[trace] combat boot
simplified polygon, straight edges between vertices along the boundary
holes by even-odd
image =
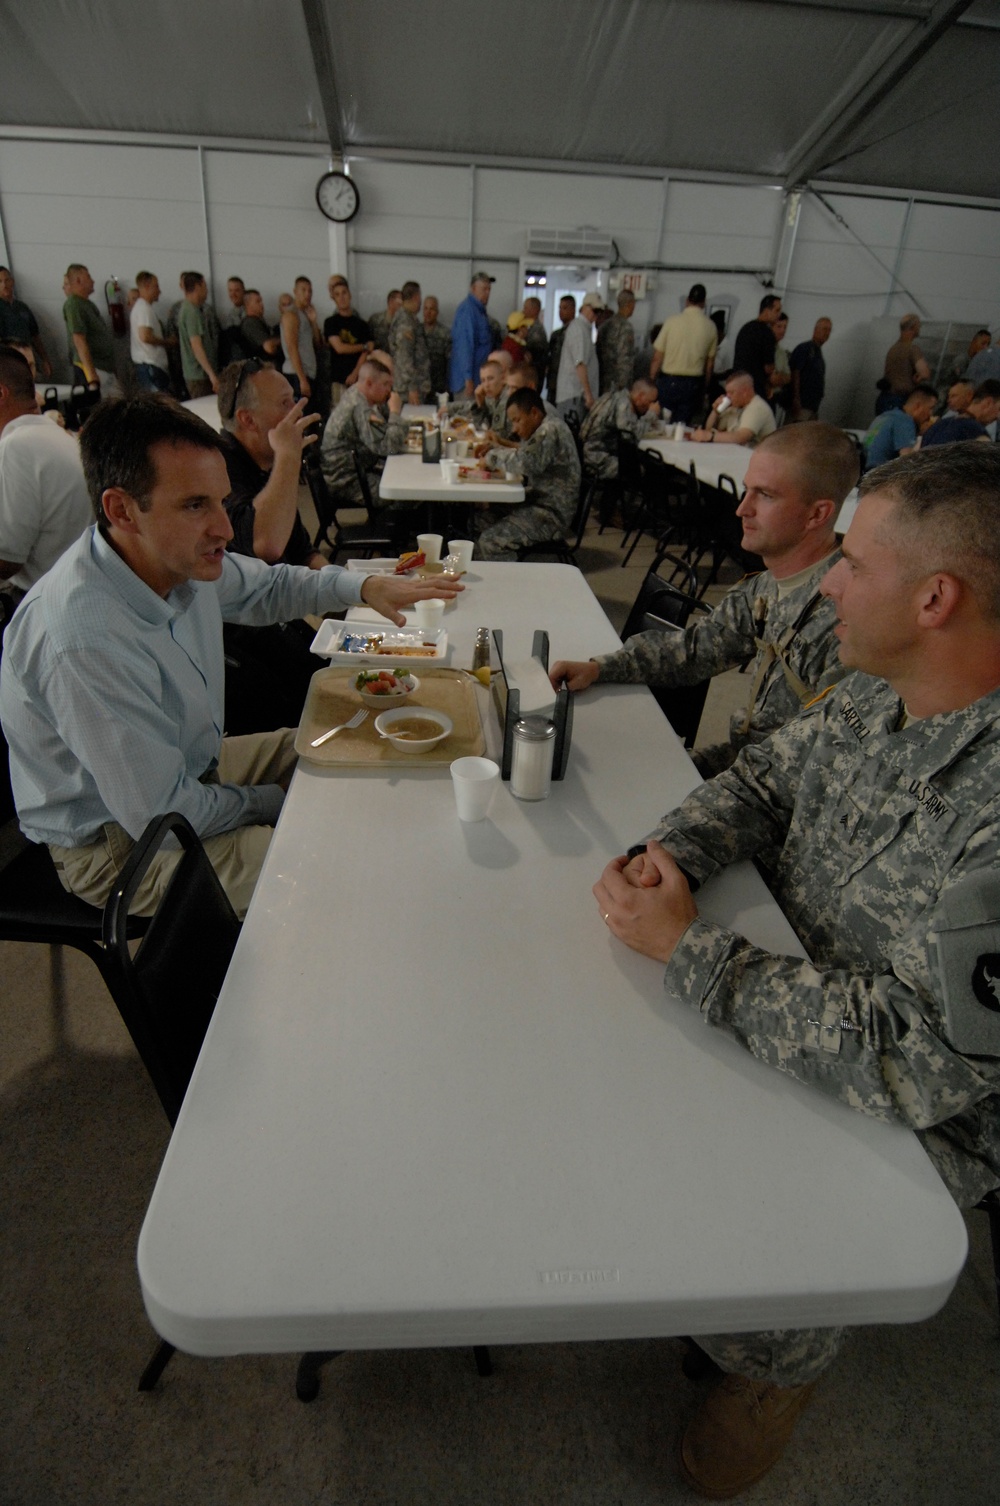
[[[795,1387],[782,1387],[729,1373],[709,1395],[681,1438],[679,1455],[681,1471],[689,1485],[701,1495],[719,1500],[734,1496],[762,1477],[778,1461],[791,1437],[797,1417],[810,1398],[815,1382]]]

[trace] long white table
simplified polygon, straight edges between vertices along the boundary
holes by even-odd
[[[610,685],[578,697],[569,774],[544,803],[518,803],[503,786],[485,824],[464,826],[457,821],[447,768],[333,771],[299,765],[142,1229],[137,1258],[145,1305],[155,1329],[183,1350],[200,1355],[585,1339],[922,1319],[943,1304],[966,1257],[965,1224],[915,1138],[904,1128],[874,1122],[766,1068],[663,991],[661,967],[618,943],[602,924],[589,889],[607,860],[640,836],[697,782],[692,766],[645,688]],[[581,575],[569,566],[474,563],[468,590],[446,617],[459,663],[468,663],[477,625],[503,626],[508,657],[527,657],[535,627],[549,630],[553,657],[585,657],[618,641]],[[700,890],[698,906],[771,949],[799,953],[798,944],[754,870],[742,864]]]
[[[692,441],[678,441],[655,438],[640,440],[640,447],[654,451],[662,456],[668,463],[688,473],[693,462],[697,479],[711,486],[717,486],[721,476],[726,475],[732,479],[738,491],[742,489],[745,473],[753,451],[747,446],[702,444]]]
[[[505,505],[523,502],[525,498],[524,486],[519,482],[445,482],[438,463],[424,463],[418,454],[389,455],[386,461],[379,487],[381,500],[442,503],[454,505],[465,505],[482,502]]]

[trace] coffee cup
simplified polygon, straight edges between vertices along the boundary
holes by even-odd
[[[459,539],[448,541],[449,554],[456,563],[460,571],[467,572],[471,565],[474,548],[474,541]]]
[[[463,757],[452,762],[450,767],[459,819],[465,822],[477,822],[486,818],[499,782],[500,769],[494,761],[481,757]]]
[[[417,535],[416,541],[419,550],[423,552],[426,564],[435,564],[440,562],[443,536],[430,533]]]

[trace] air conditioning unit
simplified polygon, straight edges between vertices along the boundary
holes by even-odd
[[[573,230],[559,229],[529,229],[527,250],[530,257],[566,263],[583,262],[594,264],[609,263],[613,255],[612,237],[606,232],[590,227],[579,227]]]

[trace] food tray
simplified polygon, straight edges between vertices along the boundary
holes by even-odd
[[[317,749],[309,747],[310,742],[328,729],[348,720],[364,704],[352,685],[358,670],[331,665],[313,674],[294,745],[300,757],[318,765],[346,767],[408,767],[447,766],[457,757],[482,755],[486,746],[477,702],[475,680],[465,672],[446,668],[421,669],[419,688],[407,698],[406,706],[432,708],[446,712],[455,725],[452,733],[423,754],[400,753],[378,735],[374,726],[376,713],[372,713],[361,726],[341,732]]]
[[[353,573],[362,573],[366,575],[378,574],[389,575],[393,574],[399,561],[396,557],[389,559],[381,558],[369,560],[351,559],[347,561],[346,568]],[[407,571],[401,578],[427,579],[443,573],[443,563],[437,562],[433,564],[426,564]]]
[[[349,665],[376,664],[381,668],[391,667],[393,657],[418,672],[419,666],[444,661],[448,646],[448,631],[440,628],[424,630],[415,626],[398,628],[387,620],[380,626],[327,619],[321,625],[310,646],[311,651],[319,656],[329,658],[333,664]],[[374,634],[381,633],[383,640],[382,649],[344,649],[342,645],[349,640]],[[434,645],[419,654],[400,652],[406,649],[424,648],[424,645]]]

